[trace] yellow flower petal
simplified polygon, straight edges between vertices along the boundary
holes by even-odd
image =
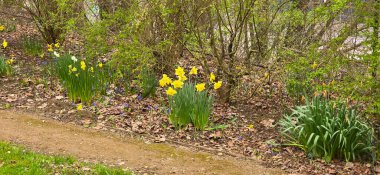
[[[212,73],[210,73],[210,82],[214,82],[216,78],[214,74]]]
[[[3,48],[6,48],[8,46],[8,42],[4,39],[2,44]]]
[[[84,70],[86,69],[86,63],[83,61],[81,61],[81,69]]]
[[[1,25],[0,26],[0,31],[3,31],[5,28],[5,26]]]
[[[57,48],[61,47],[60,46],[60,45],[61,44],[57,43],[53,45]]]
[[[214,84],[214,89],[216,90],[220,88],[222,84],[222,81],[218,81],[218,82]]]
[[[181,82],[182,80],[182,82],[187,80],[187,77],[184,75],[178,77]]]
[[[49,52],[53,52],[54,51],[53,48],[52,44],[48,44],[47,47]]]
[[[100,62],[98,65],[99,68],[102,68],[103,66],[102,62],[101,64]]]
[[[78,104],[77,106],[77,110],[79,110],[79,111],[83,109],[83,105],[82,104]]]
[[[175,74],[179,77],[186,75],[185,74],[184,69],[182,67],[178,66],[176,70],[175,68]]]
[[[316,69],[318,65],[315,60],[314,62],[311,66],[312,69]]]
[[[189,74],[192,75],[197,75],[197,68],[195,67],[193,67],[190,72]]]
[[[264,75],[265,78],[268,78],[269,77],[269,73],[265,72]]]
[[[202,84],[196,84],[196,90],[199,92],[203,91],[205,88],[205,83],[200,83]]]
[[[172,82],[172,84],[174,87],[175,88],[182,88],[184,83],[183,82],[179,80],[176,80]]]
[[[163,74],[163,76],[161,80],[159,80],[159,83],[161,87],[163,87],[167,85],[170,85],[172,81],[166,74]]]
[[[175,90],[171,87],[170,86],[166,92],[167,95],[172,96],[176,94],[178,92]]]

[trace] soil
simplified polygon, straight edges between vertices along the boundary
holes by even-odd
[[[284,174],[281,170],[274,168],[264,168],[259,160],[245,159],[239,159],[227,156],[212,155],[204,152],[191,150],[187,148],[161,143],[152,143],[148,144],[135,138],[122,137],[114,133],[82,128],[74,125],[61,123],[47,118],[40,117],[36,115],[25,114],[14,111],[0,111],[0,140],[5,140],[14,143],[21,144],[34,151],[42,152],[52,154],[69,155],[77,157],[86,161],[96,162],[100,161],[104,163],[123,167],[130,168],[138,173],[171,174],[274,174]]]

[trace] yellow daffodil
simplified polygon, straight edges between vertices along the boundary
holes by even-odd
[[[161,87],[163,87],[167,85],[170,85],[172,81],[166,74],[163,74],[163,76],[161,80],[159,80],[159,83]]]
[[[72,69],[72,65],[70,65],[67,67],[71,70]]]
[[[205,88],[205,83],[200,83],[202,84],[196,84],[196,90],[199,92],[203,91]]]
[[[174,87],[175,88],[182,88],[184,83],[183,82],[179,80],[176,80],[172,82],[172,84]]]
[[[6,64],[11,65],[13,64],[15,60],[12,58],[13,59],[8,59],[6,62]]]
[[[94,73],[92,72],[94,72],[94,68],[92,67],[90,67],[90,72]]]
[[[78,104],[77,106],[77,110],[80,111],[83,109],[83,105],[82,104]]]
[[[166,92],[167,95],[172,96],[176,94],[178,92],[175,90],[171,87],[170,86]]]
[[[75,68],[74,66],[72,69],[72,72],[76,72],[77,70],[76,66]]]
[[[216,78],[214,74],[212,73],[210,73],[210,79],[209,77],[210,81],[210,82],[214,82]]]
[[[222,81],[219,81],[214,84],[214,89],[216,90],[220,88],[222,84]]]
[[[264,75],[265,78],[268,78],[269,77],[269,73],[265,72]]]
[[[254,127],[254,125],[252,124],[250,125],[248,125],[247,128],[249,129],[253,129]]]
[[[2,44],[3,48],[6,48],[8,46],[8,42],[4,39]]]
[[[53,47],[59,48],[61,46],[59,45],[61,44],[57,43],[53,45],[55,46]]]
[[[48,44],[47,47],[49,52],[53,52],[54,51],[53,48],[52,44]]]
[[[182,67],[178,66],[176,70],[175,68],[175,74],[179,77],[186,75],[185,74],[184,69]]]
[[[316,69],[318,65],[316,61],[314,61],[314,62],[311,66],[312,69]]]
[[[197,68],[195,67],[193,67],[190,72],[189,74],[192,75],[197,75]]]
[[[187,80],[187,77],[184,75],[180,76],[178,78],[179,81],[183,81],[182,82]]]
[[[103,66],[102,62],[101,64],[100,62],[98,65],[99,68],[102,68]]]
[[[86,69],[86,63],[83,61],[81,61],[80,65],[81,63],[81,69],[84,70]]]
[[[79,73],[78,73],[74,75],[77,77],[79,77]]]
[[[0,32],[4,30],[5,28],[5,26],[4,25],[0,25]]]

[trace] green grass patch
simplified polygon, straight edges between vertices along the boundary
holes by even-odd
[[[5,57],[1,56],[0,57],[0,76],[7,76],[12,74],[13,70],[11,66],[9,61],[11,60],[7,60]]]
[[[36,36],[31,36],[23,35],[21,39],[21,44],[24,51],[26,53],[31,56],[39,56],[43,54],[44,52],[44,46],[42,41]]]
[[[0,174],[13,174],[34,175],[38,175],[53,174],[57,173],[62,174],[73,174],[80,175],[84,174],[107,175],[111,174],[114,175],[131,175],[132,172],[123,170],[119,168],[112,168],[99,164],[93,164],[80,162],[72,157],[54,156],[45,155],[32,152],[28,151],[21,147],[17,146],[4,142],[0,142]]]

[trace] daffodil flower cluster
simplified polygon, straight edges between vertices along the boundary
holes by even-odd
[[[57,48],[57,50],[60,46],[60,44],[58,43],[53,44],[55,43],[51,44],[47,44],[47,50],[50,52],[54,52],[54,48]]]
[[[100,92],[104,92],[108,84],[108,79],[109,73],[107,68],[101,63],[96,64],[92,64],[85,59],[81,59],[69,54],[63,54],[58,57],[54,57],[55,65],[55,70],[58,77],[63,86],[67,91],[69,99],[75,102],[80,102],[84,105],[88,105],[92,100],[95,95],[100,94]],[[82,107],[78,106],[79,111]],[[55,51],[53,51],[52,56],[54,55]]]
[[[68,67],[69,73],[69,75],[73,73],[75,73],[75,76],[78,77],[79,77],[80,74],[76,72],[79,70],[74,66],[70,64]],[[87,67],[86,63],[83,59],[81,62],[80,60],[80,69],[84,71],[86,71],[86,67]],[[78,60],[75,56],[71,56],[71,59],[75,64]],[[88,69],[87,69],[89,72],[94,73],[94,67],[92,66]],[[97,66],[100,68],[104,67],[103,66],[102,62],[101,64],[100,62]]]
[[[177,92],[176,88],[177,89],[181,89],[183,87],[184,83],[187,79],[186,74],[183,68],[179,66],[175,69],[175,74],[177,78],[176,80],[172,80],[167,74],[163,74],[162,78],[159,80],[159,84],[162,88],[163,87],[169,86],[167,90],[166,89],[166,94],[170,96],[174,96]],[[222,81],[219,81],[215,82],[216,78],[216,77],[212,72],[209,77],[210,82],[215,90],[219,89],[222,85]],[[199,83],[195,85],[196,91],[201,92],[205,90],[206,88],[206,83]],[[189,73],[189,75],[196,75],[198,74],[198,70],[196,67],[192,67],[192,68]]]

